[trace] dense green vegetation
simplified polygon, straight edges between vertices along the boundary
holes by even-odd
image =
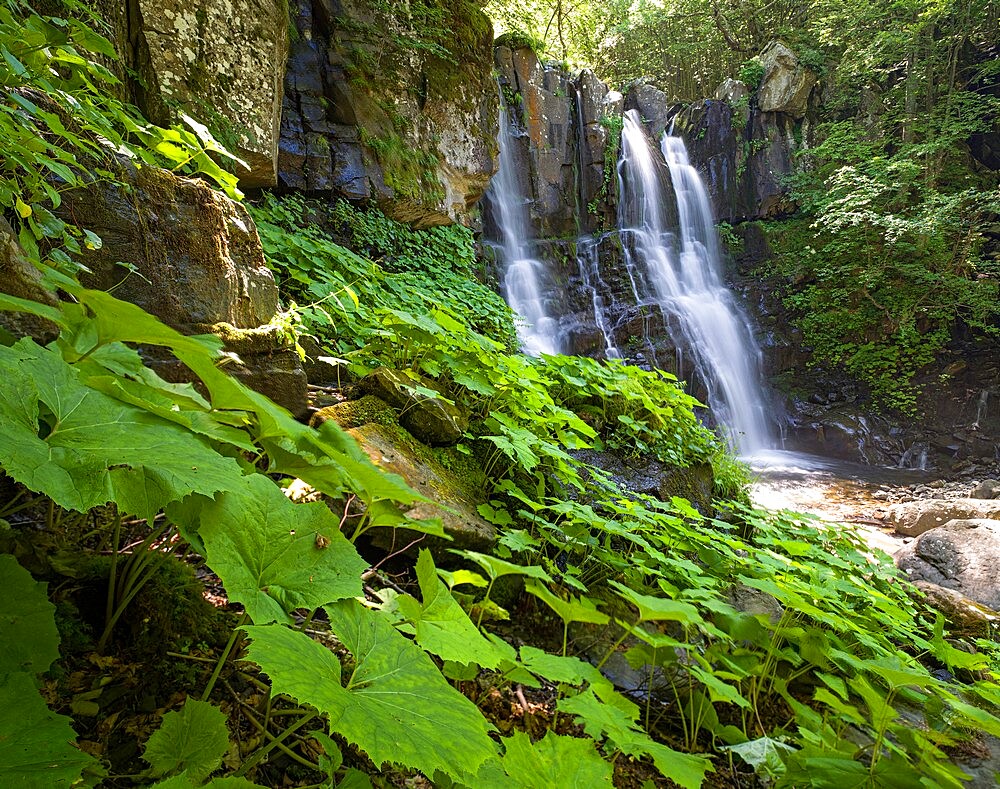
[[[399,478],[381,471],[333,421],[309,428],[224,373],[218,338],[182,336],[142,310],[75,281],[80,245],[102,243],[91,231],[54,219],[61,192],[115,176],[122,157],[210,177],[235,195],[234,182],[208,154],[226,157],[207,129],[157,129],[107,93],[112,77],[94,61],[111,46],[86,23],[38,16],[17,0],[1,6],[0,203],[30,259],[64,298],[51,306],[0,294],[0,310],[38,314],[59,329],[52,344],[7,337],[0,348],[0,786],[403,786],[419,772],[439,786],[490,787],[661,783],[697,788],[714,772],[725,781],[790,786],[959,786],[961,775],[947,754],[973,730],[1000,736],[1000,657],[994,641],[956,638],[897,578],[888,557],[873,554],[851,531],[752,509],[739,501],[742,473],[693,414],[695,403],[668,375],[566,356],[533,360],[512,352],[512,316],[474,276],[471,235],[459,228],[417,232],[343,204],[325,208],[296,198],[265,198],[253,208],[270,261],[296,304],[293,315],[330,352],[347,357],[357,375],[382,364],[404,371],[425,396],[447,396],[471,414],[460,448],[484,471],[479,512],[499,528],[495,553],[438,550],[386,558],[363,537],[376,528],[442,537],[441,523],[409,519],[403,511],[420,497]],[[714,462],[717,497],[710,510],[636,494],[579,458],[584,448],[659,459],[682,469]],[[138,349],[155,347],[189,367],[200,386],[167,383],[148,367]],[[284,490],[297,478],[323,500],[295,504]],[[121,722],[133,749],[98,747]],[[637,671],[635,687],[617,688],[608,677],[625,666]],[[206,582],[220,608],[203,603]]]

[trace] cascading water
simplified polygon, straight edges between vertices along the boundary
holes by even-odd
[[[517,132],[510,120],[507,108],[501,100],[499,144],[500,154],[499,171],[491,182],[485,198],[489,204],[500,235],[499,243],[495,247],[501,266],[501,284],[506,302],[523,320],[517,331],[524,352],[532,355],[560,353],[560,346],[557,321],[548,315],[543,295],[543,285],[546,273],[544,264],[534,255],[531,228],[527,209],[528,201],[520,182],[514,148],[514,139]]]
[[[638,303],[660,307],[680,353],[689,355],[706,386],[708,399],[719,422],[728,429],[733,447],[745,456],[773,447],[775,441],[761,381],[761,355],[749,322],[722,279],[718,243],[707,192],[696,170],[691,165],[682,139],[664,135],[661,152],[654,151],[637,112],[633,110],[625,114],[619,170],[620,191],[619,222],[628,270]],[[668,178],[673,187],[679,220],[677,235],[668,230],[666,195]]]

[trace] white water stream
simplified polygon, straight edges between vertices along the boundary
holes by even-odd
[[[496,248],[501,265],[503,294],[508,305],[523,319],[517,329],[523,352],[532,355],[560,353],[560,346],[557,321],[548,314],[543,296],[546,271],[544,265],[534,253],[526,190],[522,185],[514,150],[516,130],[510,119],[507,108],[501,101],[499,142],[500,156],[499,171],[491,181],[486,197],[494,209],[496,222],[501,235],[500,243]]]
[[[661,151],[656,151],[645,131],[637,111],[625,113],[619,169],[620,193],[619,222],[628,269],[638,303],[660,308],[680,353],[679,375],[684,375],[683,356],[689,357],[706,385],[709,403],[719,423],[728,430],[730,442],[743,457],[775,446],[774,426],[766,404],[761,375],[761,352],[755,341],[750,322],[723,281],[717,238],[707,192],[696,170],[691,165],[682,139],[664,135]],[[668,219],[668,203],[672,185],[678,216],[678,231],[672,233]]]

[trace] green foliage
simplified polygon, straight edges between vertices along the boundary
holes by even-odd
[[[449,685],[429,657],[393,628],[385,618],[352,600],[325,607],[333,631],[355,658],[346,685],[342,685],[342,666],[334,655],[302,634],[282,626],[246,627],[252,642],[249,655],[270,676],[274,689],[329,714],[333,729],[363,749],[378,767],[390,763],[407,765],[432,776],[437,769],[459,781],[473,776],[482,764],[496,753],[488,734],[492,729],[473,704]]]
[[[475,259],[470,230],[457,225],[418,231],[387,218],[373,207],[363,212],[339,201],[327,215],[320,205],[297,198],[267,197],[253,212],[268,258],[286,293],[304,305],[296,308],[305,329],[327,341],[339,355],[361,347],[372,333],[378,310],[393,307],[422,312],[435,305],[451,311],[477,330],[514,347],[516,335],[509,309],[495,292],[475,281],[473,270]],[[315,223],[318,218],[329,224],[329,233]]]
[[[209,703],[188,698],[179,711],[171,711],[164,715],[161,726],[148,740],[143,757],[150,765],[150,776],[161,777],[184,773],[188,779],[197,785],[220,767],[223,757],[229,747],[229,735],[226,725],[226,717],[219,708]]]
[[[0,584],[6,592],[0,603],[0,679],[18,671],[33,675],[46,671],[59,654],[59,638],[54,619],[55,608],[49,601],[43,584],[34,582],[29,573],[21,567],[12,556],[0,554]]]
[[[95,233],[69,225],[51,212],[61,204],[61,193],[96,179],[109,179],[127,161],[164,167],[180,173],[206,175],[235,197],[237,178],[218,165],[216,157],[233,159],[202,124],[184,115],[185,125],[164,129],[148,123],[134,108],[112,97],[117,80],[98,60],[116,55],[112,44],[83,21],[35,14],[25,0],[13,0],[0,6],[0,44],[3,48],[0,75],[5,97],[0,102],[0,157],[4,164],[0,176],[0,207],[18,222],[20,244],[35,255],[41,244],[50,263],[72,269],[71,255],[102,244]],[[77,3],[70,4],[80,12],[84,8]]]
[[[869,385],[877,404],[912,414],[918,393],[913,379],[950,341],[952,327],[960,323],[984,334],[996,334],[998,285],[981,253],[981,232],[1000,208],[997,192],[934,181],[930,167],[944,170],[950,157],[949,149],[969,130],[964,128],[943,133],[931,142],[904,145],[889,156],[852,122],[827,124],[824,143],[813,150],[818,168],[797,177],[794,194],[813,218],[809,234],[799,226],[771,228],[782,275],[803,284],[786,290],[785,302],[792,308],[817,361],[840,366]]]
[[[15,672],[0,680],[0,782],[7,786],[17,786],[29,789],[50,789],[74,786],[84,769],[92,764],[93,759],[70,745],[76,738],[69,718],[52,713],[36,690],[32,678],[24,672]]]
[[[168,527],[199,553],[252,623],[234,628],[202,695],[208,699],[244,630],[252,640],[247,655],[271,679],[271,695],[288,694],[307,707],[292,724],[259,748],[232,774],[207,785],[238,788],[271,751],[318,717],[326,781],[361,786],[368,778],[345,762],[333,732],[382,769],[392,763],[443,785],[609,786],[618,754],[649,761],[663,776],[685,787],[700,786],[711,765],[707,753],[725,746],[780,785],[960,785],[947,753],[970,729],[999,734],[996,651],[966,652],[910,597],[888,558],[874,552],[849,529],[717,501],[716,517],[700,514],[680,498],[667,503],[631,493],[580,461],[574,450],[600,446],[684,465],[720,461],[717,442],[693,417],[694,402],[667,376],[594,360],[519,357],[487,329],[510,325],[508,312],[484,315],[485,291],[471,283],[471,238],[460,228],[420,235],[377,216],[334,207],[337,239],[318,230],[319,207],[273,198],[256,211],[273,266],[313,303],[307,320],[332,324],[327,339],[348,354],[357,372],[382,364],[431,377],[473,417],[463,451],[486,466],[488,501],[479,510],[501,529],[497,555],[460,552],[487,576],[464,569],[438,573],[426,551],[413,568],[421,599],[378,586],[381,578],[347,541],[327,504],[292,504],[275,479],[297,477],[340,505],[358,535],[371,525],[416,527],[399,512],[420,498],[400,480],[379,470],[334,423],[311,430],[219,370],[219,344],[181,335],[137,308],[47,271],[72,300],[51,307],[0,296],[0,309],[34,311],[61,326],[61,337],[45,349],[26,339],[0,349],[0,470],[37,492],[39,505],[88,513],[107,503],[113,518],[91,519],[97,536],[117,554],[122,514],[151,519],[140,554]],[[11,601],[0,609],[0,680],[0,783],[69,787],[93,761],[74,749],[68,721],[47,711],[33,677],[54,659],[52,611],[37,583],[8,556],[0,556],[0,576]],[[195,787],[218,767],[229,740],[218,708],[189,699],[146,743],[145,754],[164,787]],[[586,736],[498,737],[488,718],[445,677],[475,678],[479,689],[545,680],[558,685],[556,708],[579,719]],[[562,656],[525,644],[518,651],[482,626],[498,579],[517,577],[564,622]],[[638,705],[615,691],[598,669],[576,656],[570,625],[609,636],[599,667],[621,650],[634,668],[663,682]],[[202,387],[170,385],[147,368],[131,345],[155,346],[192,370]],[[840,206],[816,204],[822,222],[850,224]],[[887,206],[892,191],[875,188],[870,200]],[[942,665],[959,678],[945,680],[930,671]],[[902,712],[905,708],[925,715],[915,726]],[[721,476],[738,490],[736,467]],[[847,196],[833,179],[832,202]],[[312,628],[290,627],[303,615]]]
[[[759,86],[764,76],[765,68],[759,59],[752,58],[747,60],[741,65],[737,74],[739,80],[745,83],[750,91],[755,91]]]
[[[262,475],[252,475],[239,479],[237,485],[199,507],[200,529],[198,533],[205,546],[207,560],[225,580],[229,598],[244,605],[247,613],[256,624],[289,620],[287,612],[300,608],[313,610],[327,603],[361,594],[360,574],[368,567],[341,532],[339,521],[324,503],[295,505],[272,482]]]

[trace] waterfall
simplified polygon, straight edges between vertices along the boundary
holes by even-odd
[[[499,243],[495,247],[501,266],[501,285],[505,299],[511,308],[523,320],[518,327],[518,335],[524,352],[531,355],[560,353],[557,321],[548,315],[543,295],[546,272],[544,264],[535,255],[528,209],[527,189],[522,187],[514,147],[517,130],[510,119],[508,109],[501,98],[499,143],[500,155],[499,171],[492,180],[485,196],[500,235]]]
[[[678,375],[682,375],[685,355],[707,387],[708,399],[718,422],[728,430],[730,443],[744,456],[771,447],[775,443],[762,383],[761,355],[748,320],[722,279],[718,243],[707,192],[696,170],[691,165],[682,139],[664,135],[661,152],[655,150],[644,129],[636,110],[625,113],[619,174],[620,193],[619,224],[626,256],[626,264],[638,304],[660,308],[679,353]],[[671,232],[668,217],[669,182],[676,200],[678,233]]]

